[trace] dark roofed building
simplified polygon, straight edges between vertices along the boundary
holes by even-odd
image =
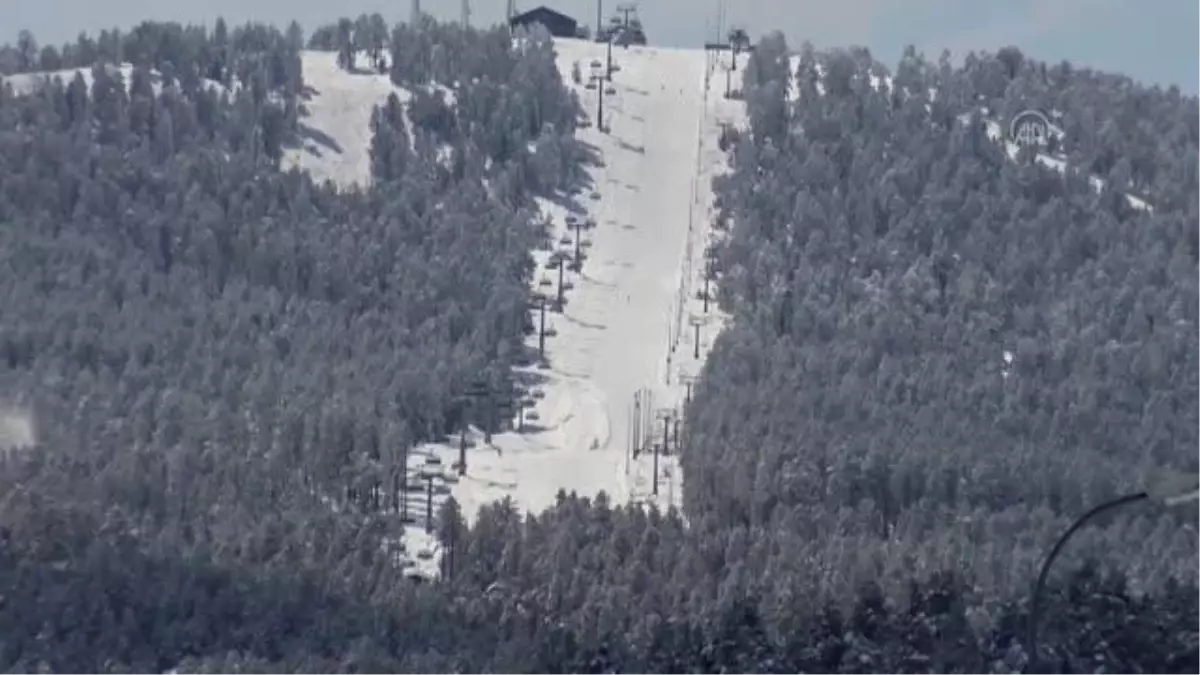
[[[511,27],[523,26],[530,27],[535,24],[543,24],[550,34],[556,37],[573,38],[578,36],[578,25],[575,19],[544,6],[540,6],[536,8],[514,16],[509,21]]]

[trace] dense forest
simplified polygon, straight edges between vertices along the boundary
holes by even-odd
[[[402,526],[392,508],[407,449],[458,426],[463,389],[481,378],[517,397],[533,257],[548,232],[532,201],[576,186],[589,153],[573,136],[579,105],[559,77],[549,36],[435,23],[389,26],[376,14],[315,29],[147,24],[40,50],[28,32],[0,51],[0,73],[84,68],[26,94],[0,83],[0,395],[7,407],[34,412],[37,445],[0,454],[0,664],[15,671],[795,672],[1012,672],[1028,665],[1025,598],[1035,563],[1073,515],[1132,486],[1150,466],[1194,468],[1197,439],[1196,100],[1065,65],[1046,68],[1011,51],[932,66],[907,53],[888,92],[866,85],[882,67],[861,50],[820,54],[804,48],[798,73],[789,72],[782,37],[764,39],[744,73],[751,127],[732,137],[731,173],[716,184],[726,238],[716,249],[722,305],[735,319],[712,355],[690,410],[684,459],[687,516],[563,494],[546,513],[520,514],[508,501],[483,508],[469,526],[451,498],[439,514],[438,535],[450,554],[438,584],[412,584],[393,561]],[[1085,533],[1053,580],[1042,646],[1055,669],[1179,672],[1197,669],[1196,517],[1147,509]],[[408,103],[391,96],[372,114],[372,185],[343,192],[280,165],[305,113],[301,49],[337,51],[348,76],[380,70],[413,94]],[[984,135],[977,109],[1021,106],[1030,100],[1071,110],[1064,150],[1074,163],[1152,201],[1153,214],[1130,209],[1117,188],[1094,193],[1085,179],[1009,159]],[[814,93],[820,64],[827,95]]]

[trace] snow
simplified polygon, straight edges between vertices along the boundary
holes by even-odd
[[[0,460],[4,459],[5,455],[10,452],[24,450],[34,446],[36,442],[33,419],[29,411],[0,405]]]
[[[61,79],[64,86],[70,83],[77,73],[81,75],[86,85],[91,88],[94,80],[91,67],[65,69],[54,71],[39,71],[6,76],[0,76],[0,83],[6,83],[12,85],[14,93],[19,95],[32,93],[46,83],[52,81],[56,78]],[[134,67],[131,63],[124,63],[119,66],[107,66],[110,73],[119,72],[126,87],[129,85]],[[161,92],[161,73],[154,69],[150,69],[153,90],[157,94]],[[216,81],[206,79],[202,81],[205,86],[211,89],[225,90],[224,85]]]
[[[1004,140],[1004,135],[1001,125],[993,120],[986,120],[986,132],[990,140],[998,142],[1003,142],[1006,152],[1011,159],[1015,160],[1019,153],[1020,148],[1018,144],[1009,140]],[[1067,170],[1067,162],[1062,158],[1040,152],[1035,156],[1038,163],[1062,174]],[[1129,193],[1125,193],[1126,200],[1135,209],[1147,211],[1153,211],[1151,205],[1144,200]],[[1102,191],[1105,185],[1105,181],[1097,176],[1089,176],[1089,182],[1093,189],[1098,192]],[[1063,131],[1057,127],[1052,127],[1050,133],[1061,137]],[[969,115],[963,115],[959,118],[964,123],[969,120]]]
[[[1004,140],[1005,135],[1000,124],[994,120],[986,120],[988,137],[993,141],[1004,142],[1005,149],[1010,158],[1015,160],[1018,155],[1019,147],[1015,142]],[[797,100],[799,93],[794,75],[799,68],[800,58],[799,54],[791,54],[788,59],[789,71],[794,76],[789,79],[788,100],[793,101]],[[1065,172],[1067,164],[1064,159],[1044,153],[1038,153],[1036,158],[1039,163],[1061,173]],[[878,89],[884,86],[891,88],[893,83],[892,77],[871,72],[869,76],[871,86]],[[1127,192],[1125,196],[1129,204],[1137,210],[1152,211],[1152,206],[1144,200]],[[1089,182],[1098,193],[1106,185],[1104,180],[1095,176],[1089,176]],[[1061,141],[1065,134],[1064,130],[1059,126],[1051,123],[1049,127],[1049,133]],[[818,62],[815,66],[819,78],[824,76],[824,67]],[[824,95],[825,91],[823,85],[818,81],[817,90],[820,95]],[[936,97],[936,89],[930,88],[928,92],[931,101]],[[970,118],[970,114],[963,114],[958,117],[965,124]],[[981,108],[981,113],[986,117],[991,113],[987,108]],[[1061,111],[1052,111],[1051,117],[1061,117]],[[931,106],[926,104],[926,110],[930,112]]]
[[[283,158],[283,168],[297,167],[308,172],[317,181],[331,180],[344,190],[356,185],[365,187],[370,182],[370,161],[369,150],[371,137],[370,120],[374,108],[384,104],[389,94],[395,93],[404,104],[412,97],[408,91],[393,84],[387,74],[348,72],[338,66],[336,52],[302,51],[301,55],[302,69],[307,94],[301,123],[301,143],[299,147],[286,149]]]
[[[459,455],[458,438],[443,444],[425,444],[410,456],[412,473],[431,466],[446,467],[435,480],[457,499],[468,521],[486,504],[509,496],[519,510],[537,512],[553,505],[559,489],[593,498],[603,490],[613,503],[653,503],[662,508],[682,503],[681,473],[675,455],[659,455],[659,494],[653,494],[654,453],[648,450],[633,458],[630,445],[635,425],[646,438],[661,443],[663,426],[653,414],[665,410],[681,418],[687,388],[680,376],[697,376],[724,320],[712,303],[706,316],[700,296],[712,212],[711,178],[725,166],[725,155],[717,145],[722,124],[745,125],[744,105],[706,88],[728,56],[710,56],[703,51],[631,46],[613,53],[621,68],[612,81],[616,93],[605,97],[604,132],[594,126],[598,91],[574,85],[594,124],[578,131],[579,138],[596,149],[601,161],[589,170],[592,184],[572,202],[540,201],[541,210],[555,223],[554,241],[573,236],[566,224],[568,216],[596,223],[583,237],[585,257],[581,272],[568,271],[563,313],[547,312],[547,369],[529,369],[544,378],[526,430],[496,433],[487,444],[478,429],[469,430],[466,475],[452,475]],[[560,69],[569,83],[571,64],[603,57],[603,46],[579,40],[556,41]],[[436,542],[425,535],[423,512],[409,528],[408,555],[422,547],[440,557]],[[551,252],[539,250],[535,257],[550,287],[537,286],[553,299],[558,273],[545,268]],[[427,559],[409,563],[417,574],[436,575],[436,564]],[[635,396],[640,394],[650,415],[636,421],[632,414]],[[702,318],[698,356],[690,320]],[[573,253],[573,240],[559,250]],[[435,508],[444,497],[435,494]]]
[[[659,456],[659,494],[652,494],[654,452],[632,457],[630,438],[636,425],[646,437],[661,442],[663,426],[652,414],[663,410],[681,418],[686,388],[680,377],[697,376],[723,322],[712,302],[706,315],[700,297],[712,212],[711,179],[727,162],[717,146],[722,124],[746,125],[743,103],[723,99],[723,78],[729,54],[711,55],[704,51],[635,46],[614,51],[613,94],[605,96],[605,131],[595,128],[597,92],[571,83],[571,65],[604,58],[604,45],[570,39],[555,41],[562,79],[578,92],[593,121],[577,135],[596,150],[601,162],[588,169],[593,186],[571,200],[541,201],[540,208],[554,223],[553,241],[572,235],[565,224],[568,214],[596,225],[584,233],[585,260],[580,272],[568,271],[564,312],[547,312],[546,370],[530,367],[530,377],[541,377],[525,430],[496,433],[488,444],[478,429],[468,430],[467,473],[457,475],[458,440],[415,448],[409,458],[408,520],[403,541],[388,542],[387,548],[413,576],[435,577],[441,557],[436,537],[426,532],[426,497],[432,482],[434,511],[452,493],[469,521],[484,504],[509,497],[521,511],[540,511],[553,505],[559,489],[593,498],[603,490],[613,503],[655,503],[661,508],[682,503],[681,475],[676,456]],[[370,183],[370,115],[393,92],[406,104],[412,97],[385,75],[346,72],[338,67],[334,53],[302,51],[305,94],[301,145],[284,150],[283,168],[297,167],[347,190]],[[30,92],[47,73],[7,77],[18,92]],[[648,403],[645,420],[632,419],[635,394]],[[544,268],[550,252],[536,252],[542,275],[554,282],[557,274]],[[699,345],[694,345],[693,317],[702,322]],[[73,78],[74,70],[47,74]],[[120,68],[127,80],[133,68],[127,65]],[[556,289],[537,287],[553,297]]]

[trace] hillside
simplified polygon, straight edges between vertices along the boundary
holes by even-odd
[[[587,83],[605,55],[596,43],[432,21],[389,24],[376,13],[315,28],[146,23],[40,52],[19,36],[21,71],[0,82],[0,530],[0,665],[18,672],[1012,672],[1196,672],[1196,514],[1147,504],[1080,531],[1049,580],[1034,664],[1026,593],[1042,555],[1076,515],[1164,468],[1196,470],[1197,330],[1196,101],[1067,64],[1048,67],[1011,50],[932,65],[910,48],[893,71],[860,49],[791,52],[780,34],[765,36],[732,72],[727,54],[643,46],[616,49],[612,82]],[[1064,110],[1052,148],[1016,153],[995,130],[1024,107]]]
[[[790,61],[781,37],[761,43],[747,67],[746,92],[751,122],[735,151],[738,171],[718,189],[731,236],[719,251],[721,303],[736,319],[716,348],[698,392],[684,462],[688,511],[713,514],[723,528],[765,528],[780,545],[804,552],[788,561],[759,560],[779,575],[786,569],[838,598],[864,582],[909,577],[914,569],[961,569],[990,593],[1023,594],[1045,550],[1073,517],[1106,498],[1135,491],[1149,470],[1160,466],[1195,471],[1196,244],[1190,209],[1144,208],[1144,203],[1052,161],[1043,153],[1015,153],[997,140],[977,72],[935,68],[907,54],[893,80],[862,51],[813,52]],[[1195,573],[1197,546],[1194,514],[1157,511],[1081,533],[1071,556],[1104,556],[1146,588]],[[1163,186],[1164,194],[1179,193],[1188,186]]]

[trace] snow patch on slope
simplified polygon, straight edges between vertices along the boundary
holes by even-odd
[[[658,491],[654,491],[655,459],[650,443],[662,441],[663,425],[652,413],[682,414],[686,388],[680,376],[697,375],[723,321],[712,303],[706,316],[700,296],[713,211],[710,179],[725,166],[725,155],[717,146],[721,124],[744,125],[744,105],[708,88],[717,64],[705,51],[632,46],[613,53],[619,68],[605,97],[604,131],[595,127],[599,90],[573,84],[592,122],[577,133],[581,141],[593,147],[601,161],[588,169],[592,185],[570,200],[539,200],[539,209],[553,223],[552,248],[572,258],[575,241],[567,220],[594,224],[582,234],[583,268],[565,271],[565,307],[547,313],[546,367],[530,366],[523,375],[536,379],[534,404],[524,419],[527,428],[494,434],[488,443],[478,430],[469,431],[466,475],[448,477],[459,458],[459,439],[422,445],[410,457],[410,473],[436,474],[471,520],[480,506],[508,496],[521,511],[539,511],[553,505],[559,489],[591,498],[603,490],[614,503],[653,503],[662,508],[681,504],[682,484],[676,456],[658,456]],[[568,83],[572,64],[604,59],[604,45],[578,40],[557,40],[559,67]],[[559,274],[550,264],[551,251],[536,251],[535,288],[554,300]],[[424,562],[410,562],[415,574],[436,574],[436,541],[413,539],[429,549]],[[698,357],[690,317],[709,317],[701,329]],[[650,415],[632,417],[634,395],[640,393]],[[634,458],[631,445],[636,428],[647,449]],[[410,528],[424,532],[424,515],[417,513]],[[434,494],[434,513],[446,496]],[[674,448],[674,423],[670,425],[669,447]],[[536,350],[537,335],[528,342]]]
[[[91,66],[86,68],[72,68],[53,71],[40,71],[4,76],[0,76],[0,83],[12,85],[15,94],[22,95],[32,94],[45,85],[57,79],[66,87],[79,74],[90,90],[94,81],[94,77]],[[119,66],[104,65],[112,77],[119,75],[127,91],[135,67],[129,63],[124,63]],[[149,69],[152,86],[156,95],[160,93],[162,88],[162,74],[154,69]],[[207,88],[221,92],[228,91],[223,84],[213,80],[205,79],[201,82]],[[231,91],[238,90],[236,85]]]
[[[30,448],[36,444],[36,437],[32,415],[26,410],[5,407],[0,409],[0,453]]]
[[[370,119],[374,108],[385,103],[389,94],[396,93],[401,102],[407,104],[411,97],[410,92],[393,84],[387,74],[347,72],[338,65],[336,52],[302,51],[301,55],[302,69],[307,94],[304,103],[305,113],[300,121],[300,146],[284,149],[283,169],[295,167],[307,171],[317,182],[332,181],[342,189],[369,185],[371,167],[369,151],[371,139]]]

